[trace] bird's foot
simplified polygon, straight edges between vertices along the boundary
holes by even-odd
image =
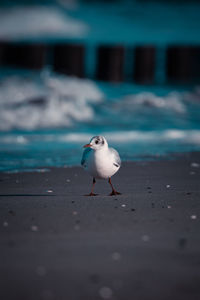
[[[90,194],[86,194],[85,196],[95,196],[99,195],[91,192]]]
[[[117,190],[112,190],[112,192],[108,195],[110,196],[117,195],[121,195],[121,193],[116,191]]]

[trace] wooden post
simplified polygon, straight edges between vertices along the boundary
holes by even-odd
[[[134,59],[134,80],[139,83],[151,84],[154,80],[155,70],[155,57],[156,51],[154,46],[137,46],[134,51],[135,56]]]
[[[97,61],[96,76],[98,80],[110,81],[115,82],[119,82],[123,81],[123,77],[124,59],[124,48],[123,46],[119,46],[115,45],[117,46],[101,46],[98,48],[97,57]]]
[[[6,66],[10,66],[20,68],[37,69],[42,69],[45,63],[46,52],[46,48],[44,45],[38,44],[31,44],[9,43],[3,43],[2,48],[3,46],[1,61],[2,64]]]
[[[200,78],[200,47],[198,46],[170,46],[167,50],[167,56],[166,67],[167,77],[170,82],[185,83],[189,82],[194,81]]]
[[[3,65],[4,61],[5,57],[4,59],[5,55],[5,42],[0,42],[0,65]]]
[[[53,63],[53,67],[54,71],[62,73],[79,77],[84,77],[84,65],[85,53],[85,49],[83,45],[73,44],[59,44],[54,46],[53,54],[53,58],[54,62]]]

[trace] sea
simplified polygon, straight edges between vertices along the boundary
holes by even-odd
[[[29,5],[5,5],[0,8],[0,39],[17,40],[45,41],[51,43],[58,41],[74,40],[84,42],[88,50],[86,65],[87,78],[82,79],[53,72],[51,66],[47,65],[40,71],[35,71],[10,68],[0,68],[0,171],[9,172],[34,171],[43,172],[48,171],[50,167],[65,167],[80,165],[83,147],[94,135],[104,135],[108,141],[109,145],[117,149],[123,161],[153,160],[165,157],[171,158],[178,153],[200,151],[200,83],[196,82],[188,85],[171,85],[166,82],[165,74],[164,51],[165,47],[171,43],[196,44],[200,43],[199,31],[200,27],[199,10],[200,6],[199,2],[177,2],[153,1],[118,1],[118,6],[112,1],[108,3],[96,1],[52,1],[47,5],[32,1]],[[155,83],[151,85],[145,85],[137,84],[131,79],[121,83],[100,82],[93,77],[95,66],[95,59],[94,48],[100,44],[109,43],[121,43],[128,47],[141,43],[152,43],[160,50],[157,58],[158,64]]]

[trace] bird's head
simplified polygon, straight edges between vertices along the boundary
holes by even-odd
[[[106,139],[102,136],[94,136],[90,141],[90,143],[83,146],[85,148],[89,147],[90,148],[94,150],[99,150],[104,148],[102,147],[107,147],[108,145]]]

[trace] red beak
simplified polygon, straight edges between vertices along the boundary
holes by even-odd
[[[87,148],[93,146],[91,144],[87,144],[83,146],[83,148]]]

